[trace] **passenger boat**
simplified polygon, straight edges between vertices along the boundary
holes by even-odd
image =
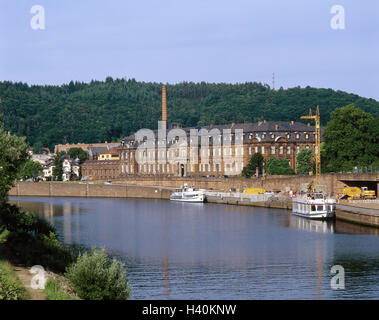
[[[189,187],[187,186],[189,185],[185,184],[182,188],[178,189],[170,196],[170,200],[173,201],[185,202],[198,203],[204,202],[205,198],[204,192],[201,190],[197,190],[196,191],[194,187]]]
[[[292,214],[312,219],[320,219],[325,220],[334,218],[336,200],[326,197],[324,193],[318,192],[305,192],[307,193],[302,193],[292,198]]]

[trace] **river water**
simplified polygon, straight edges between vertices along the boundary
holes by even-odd
[[[68,244],[77,243],[91,247],[105,247],[109,253],[123,259],[127,265],[128,277],[133,289],[133,299],[379,299],[379,230],[341,222],[329,222],[313,221],[293,216],[285,210],[214,204],[177,203],[161,200],[121,199],[49,198],[11,197],[11,201],[46,218],[54,224],[62,240]],[[331,285],[332,275],[331,267],[338,264],[344,268],[345,289],[332,290]]]

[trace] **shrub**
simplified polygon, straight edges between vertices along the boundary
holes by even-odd
[[[131,289],[127,279],[125,264],[114,258],[112,259],[107,255],[105,249],[93,249],[79,255],[77,262],[70,266],[67,270],[66,276],[70,281],[79,297],[86,300],[127,300],[131,294]]]
[[[7,204],[0,208],[0,225],[2,225],[11,232],[24,232],[34,234],[43,234],[48,236],[51,232],[55,232],[55,228],[46,220],[37,216],[34,214],[29,212],[25,212],[19,209],[17,206]]]
[[[22,286],[16,276],[12,274],[10,267],[6,264],[0,262],[0,300],[22,300],[26,294],[26,290]]]
[[[72,297],[65,293],[57,279],[49,278],[46,283],[45,290],[44,290],[46,294],[46,300],[74,300]]]
[[[39,265],[57,272],[64,272],[68,266],[75,261],[75,255],[67,248],[62,245],[57,238],[56,234],[52,233],[52,232],[47,236],[43,234],[32,235],[24,232],[13,232],[8,236],[7,245],[15,255],[19,262],[28,266]]]
[[[64,272],[67,266],[73,262],[76,257],[75,253],[62,245],[57,238],[56,230],[49,222],[44,219],[39,217],[32,213],[22,211],[16,206],[6,204],[0,210],[0,225],[3,225],[7,232],[6,236],[7,240],[6,244],[18,261],[18,262],[28,266],[37,265],[41,265],[52,270],[59,272]]]

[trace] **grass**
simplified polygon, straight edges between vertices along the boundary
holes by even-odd
[[[7,261],[3,260],[0,255],[0,300],[25,300],[29,298],[29,296],[25,288],[20,281],[17,276],[11,265]]]
[[[63,290],[61,282],[57,279],[51,278],[49,278],[46,284],[44,292],[46,293],[46,300],[76,300],[76,299],[68,294]]]

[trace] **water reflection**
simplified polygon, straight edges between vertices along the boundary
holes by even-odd
[[[379,263],[379,237],[375,236],[377,230],[348,224],[338,221],[315,221],[292,215],[284,210],[210,204],[188,204],[157,200],[125,199],[38,198],[13,198],[17,204],[50,220],[55,226],[63,241],[70,243],[74,242],[87,246],[105,247],[113,254],[125,259],[128,266],[129,278],[133,287],[133,298],[138,299],[313,299],[338,298],[374,298],[378,297]],[[344,265],[346,272],[346,290],[341,293],[330,289],[330,267],[336,264]]]
[[[308,231],[324,233],[334,233],[335,231],[335,221],[330,221],[314,220],[290,214],[289,212],[288,222],[288,226],[292,228],[295,228]]]

